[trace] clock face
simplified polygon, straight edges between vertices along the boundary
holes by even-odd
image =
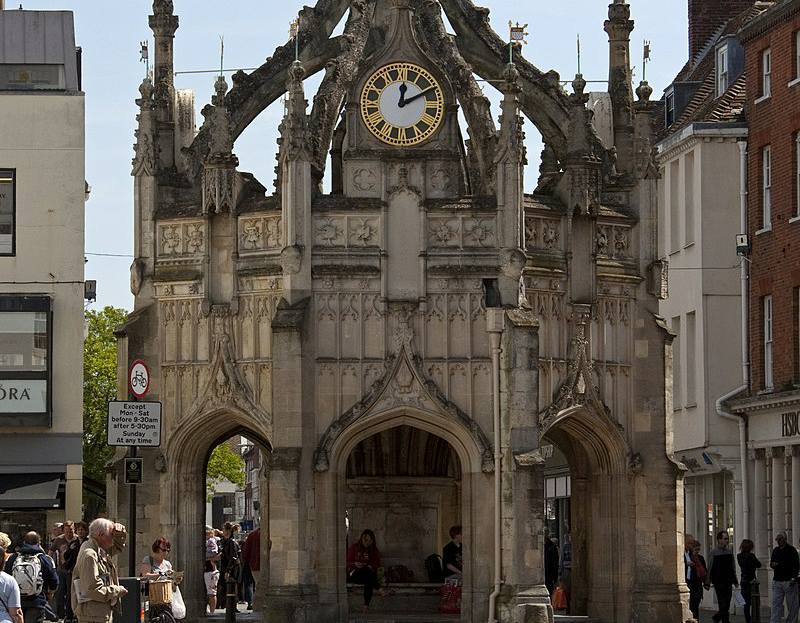
[[[431,137],[441,124],[444,114],[444,96],[440,86],[428,71],[412,63],[399,62],[386,65],[377,70],[367,81],[362,91],[360,104],[362,119],[372,134],[386,144],[397,146],[416,146]]]

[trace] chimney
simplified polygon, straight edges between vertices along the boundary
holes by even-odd
[[[754,4],[755,0],[688,0],[689,42],[689,60],[694,59],[718,28],[730,19]]]

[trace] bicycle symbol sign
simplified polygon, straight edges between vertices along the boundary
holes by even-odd
[[[150,382],[150,373],[146,364],[141,360],[136,360],[131,363],[129,370],[129,387],[131,391],[136,398],[141,399],[148,393]]]

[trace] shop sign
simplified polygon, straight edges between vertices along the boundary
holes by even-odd
[[[161,443],[161,402],[134,402],[112,401],[108,403],[107,436],[108,446],[151,447],[158,447]]]
[[[781,416],[781,436],[785,438],[788,437],[794,437],[800,435],[800,411],[795,411],[793,412],[783,413]]]
[[[2,379],[0,383],[0,413],[45,413],[47,409],[47,381],[43,379],[22,380],[18,379]]]
[[[719,472],[721,468],[712,455],[705,451],[699,450],[683,452],[675,453],[680,462],[684,464],[692,475],[709,474]]]

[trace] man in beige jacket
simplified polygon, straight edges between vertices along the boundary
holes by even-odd
[[[122,597],[127,594],[127,589],[120,585],[117,570],[111,557],[116,554],[124,547],[126,536],[125,528],[120,524],[116,524],[107,519],[101,518],[93,520],[89,527],[89,538],[81,546],[72,576],[71,597],[73,609],[79,623],[111,623],[114,607],[118,605]]]

